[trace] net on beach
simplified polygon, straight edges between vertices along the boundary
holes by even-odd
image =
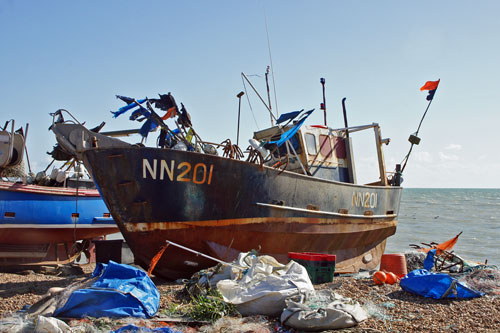
[[[500,271],[497,266],[480,265],[468,268],[459,279],[459,281],[465,283],[469,287],[475,290],[480,291],[490,296],[500,296]]]

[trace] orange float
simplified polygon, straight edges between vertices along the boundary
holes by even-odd
[[[398,281],[398,277],[394,273],[390,272],[386,272],[386,280],[385,282],[392,285]]]
[[[374,279],[375,284],[380,285],[386,282],[387,277],[385,273],[381,271],[377,271],[373,276],[373,281]]]

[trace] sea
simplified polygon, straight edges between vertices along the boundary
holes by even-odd
[[[385,253],[404,253],[411,250],[410,244],[420,244],[433,242],[440,243],[452,238],[461,232],[457,242],[453,249],[454,253],[466,260],[500,266],[500,189],[446,189],[404,188],[402,196],[396,234],[388,238]]]

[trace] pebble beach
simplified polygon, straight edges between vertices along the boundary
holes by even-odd
[[[370,318],[349,329],[337,330],[341,332],[498,332],[500,328],[500,297],[485,296],[480,298],[460,300],[437,300],[414,295],[403,291],[397,283],[393,285],[385,284],[377,286],[371,278],[367,278],[335,276],[333,282],[315,285],[316,289],[331,289],[337,293],[359,302],[369,314]],[[26,271],[19,273],[0,273],[0,317],[5,318],[26,306],[34,304],[52,287],[65,287],[79,279],[83,280],[91,274],[96,265],[90,264],[81,266],[84,274],[69,276],[57,276]],[[200,323],[170,322],[167,317],[160,320],[140,320],[126,319],[114,320],[101,318],[97,324],[91,320],[87,326],[89,332],[113,330],[133,321],[137,326],[150,327],[167,326],[182,332],[287,332],[297,332],[281,325],[278,318],[256,317],[239,318],[226,316],[213,324]],[[167,309],[185,302],[181,292],[185,285],[154,278],[152,278],[161,294],[159,315],[160,319]],[[81,325],[81,320],[68,321],[70,326]]]

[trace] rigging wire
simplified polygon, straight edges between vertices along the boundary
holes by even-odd
[[[432,97],[429,101],[428,105],[421,119],[416,132],[413,134],[417,137],[421,126],[424,119],[426,115],[433,100],[433,98]],[[411,142],[411,145],[409,151],[400,164],[402,165],[401,173],[403,172],[405,168],[407,163],[413,147],[415,143]]]
[[[269,32],[267,22],[267,17],[265,7],[264,9],[264,13],[266,32],[267,38],[268,50],[270,61],[271,74],[273,83],[273,90],[275,102],[276,112],[276,118],[280,117],[279,116],[277,98],[276,87],[275,83],[274,68],[272,60],[272,56],[270,44]]]
[[[252,115],[253,118],[256,126],[259,131],[260,129],[256,120],[255,115],[253,111],[253,110],[249,97],[246,86],[245,81],[242,74],[241,78],[245,92],[246,97],[251,111]]]

